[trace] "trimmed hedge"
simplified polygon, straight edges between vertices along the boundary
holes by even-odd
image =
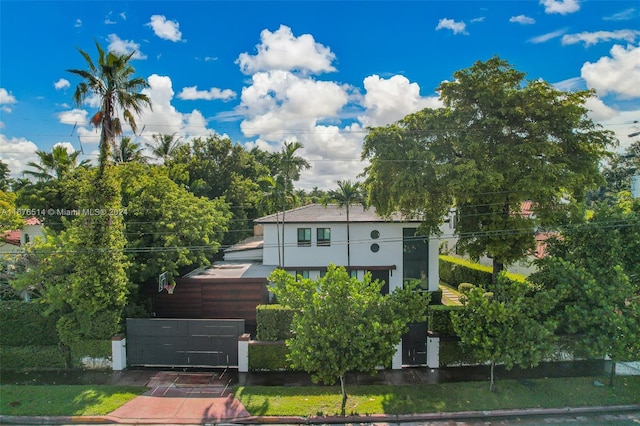
[[[269,305],[260,305],[256,307],[257,334],[256,339],[262,341],[280,341],[293,337],[291,330],[291,325],[295,310],[278,304],[273,304]]]
[[[441,336],[456,336],[451,320],[450,313],[453,311],[463,309],[463,306],[457,305],[429,305],[427,311],[427,326],[429,331],[437,332]]]
[[[85,340],[72,343],[70,346],[70,350],[72,365],[73,368],[79,368],[84,367],[82,360],[85,357],[110,359],[112,355],[111,344],[111,340]]]
[[[287,356],[289,351],[284,341],[274,342],[255,341],[249,343],[249,371],[274,371],[291,370],[290,366],[287,361]]]
[[[462,283],[470,283],[477,286],[481,286],[485,288],[489,288],[492,282],[492,267],[473,262],[453,256],[443,255],[439,255],[439,268],[440,280],[455,288]],[[518,274],[506,272],[506,276],[510,279],[521,282],[525,280],[525,276]]]
[[[0,346],[0,358],[2,361],[2,370],[58,370],[66,368],[65,355],[58,345],[51,345],[49,346],[23,346],[19,347],[13,346]]]
[[[442,367],[450,366],[471,365],[479,364],[478,360],[460,344],[460,339],[456,337],[452,337],[448,338],[440,339],[439,352],[439,366]]]
[[[43,305],[36,303],[28,303],[21,301],[7,300],[5,301],[0,301],[0,346],[44,346],[57,345],[59,341],[56,329],[56,318],[52,316],[45,316],[44,313]]]
[[[492,269],[489,267],[451,256],[439,255],[439,266],[440,280],[455,288],[461,283],[470,283],[481,286],[486,287],[491,284],[492,276]]]

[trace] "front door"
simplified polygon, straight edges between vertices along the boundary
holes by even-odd
[[[372,281],[378,280],[384,283],[381,289],[381,295],[389,295],[389,270],[372,270],[374,271],[367,271],[370,272],[372,277]]]

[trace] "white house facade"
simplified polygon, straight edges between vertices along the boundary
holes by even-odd
[[[263,242],[263,264],[277,266],[309,278],[318,278],[330,263],[347,268],[351,274],[360,278],[367,272],[386,282],[388,291],[402,286],[406,279],[416,279],[421,281],[424,290],[437,291],[439,282],[438,267],[439,239],[416,236],[416,231],[421,222],[417,220],[404,220],[398,214],[388,218],[379,217],[373,207],[366,209],[358,205],[350,206],[348,223],[346,207],[312,204],[284,212],[284,232],[281,213],[257,219],[255,223],[262,226]]]

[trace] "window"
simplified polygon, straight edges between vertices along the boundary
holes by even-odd
[[[311,246],[311,228],[298,228],[298,246]]]
[[[381,233],[377,230],[372,230],[370,234],[370,235],[372,239],[376,239],[379,238],[380,234]]]
[[[317,246],[330,246],[330,228],[317,228]]]
[[[380,248],[379,244],[375,243],[373,243],[372,245],[371,243],[370,249],[373,253],[377,253],[380,249]]]
[[[300,278],[304,279],[308,279],[309,277],[309,270],[296,270],[295,273],[296,281],[300,279]]]

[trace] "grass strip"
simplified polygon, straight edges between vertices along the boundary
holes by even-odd
[[[529,408],[552,408],[636,404],[640,403],[640,376],[622,377],[618,376],[613,387],[593,385],[596,380],[608,384],[607,378],[573,378],[541,379],[521,381],[505,380],[497,382],[497,393],[489,392],[489,382],[473,382],[404,386],[347,386],[348,397],[346,413],[354,415],[383,414],[416,414],[420,413]],[[334,415],[340,412],[341,394],[338,386],[281,387],[263,386],[236,387],[235,395],[252,415],[276,415],[309,416]]]
[[[105,415],[146,391],[147,387],[116,386],[102,385],[0,385],[0,414],[15,416],[52,416]]]

